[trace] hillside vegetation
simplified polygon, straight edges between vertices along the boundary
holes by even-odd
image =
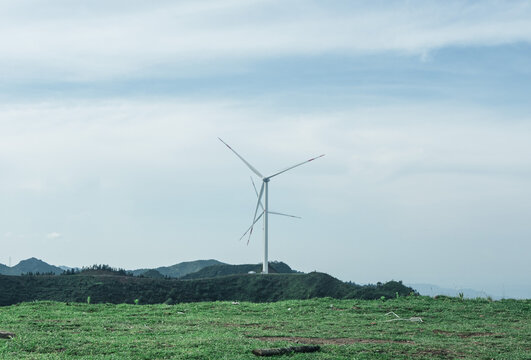
[[[304,344],[317,344],[321,346],[319,353],[286,355],[278,358],[331,360],[378,359],[529,359],[531,352],[531,300],[506,300],[491,302],[484,300],[464,300],[443,297],[436,299],[424,297],[410,296],[389,300],[340,300],[328,298],[284,301],[274,303],[224,302],[185,303],[173,306],[163,305],[91,304],[44,302],[34,302],[0,308],[0,329],[16,333],[15,339],[0,339],[0,359],[193,359],[216,359],[247,360],[256,359],[251,349],[279,347]]]
[[[196,272],[206,267],[214,265],[221,265],[225,263],[213,259],[208,260],[200,260],[184,262],[179,263],[171,266],[167,266],[159,267],[154,269],[163,275],[168,277],[179,278],[184,276],[188,274]],[[131,271],[134,276],[141,275],[151,269],[138,269]]]
[[[339,299],[350,298],[379,298],[383,296],[389,298],[407,295],[415,291],[398,282],[392,282],[371,286],[350,285],[323,273],[295,274],[253,274],[233,275],[213,278],[192,280],[162,279],[115,275],[111,272],[100,274],[87,275],[83,273],[69,276],[0,276],[0,305],[8,305],[26,301],[47,300],[70,302],[85,302],[89,296],[92,303],[133,303],[136,299],[142,304],[146,304],[228,300],[235,300],[259,302],[276,301],[291,299],[305,299],[328,296]]]
[[[230,275],[241,274],[246,274],[250,272],[258,273],[262,273],[262,264],[244,264],[240,265],[220,264],[209,266],[203,268],[198,271],[185,275],[180,279],[198,279],[211,278]],[[269,262],[269,273],[275,274],[276,273],[296,273],[296,271],[292,270],[288,265],[282,262]]]

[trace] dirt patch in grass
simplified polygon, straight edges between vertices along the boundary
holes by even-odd
[[[498,336],[501,334],[497,334],[489,332],[467,332],[459,333],[441,330],[436,329],[432,331],[435,334],[440,334],[450,336],[457,336],[461,338],[466,338],[484,336],[491,336],[498,335]]]
[[[237,324],[233,323],[226,323],[222,325],[225,327],[234,327],[238,328],[240,327],[244,328],[247,327],[258,328],[262,326],[260,324],[252,323]]]
[[[487,332],[469,332],[467,333],[461,333],[457,334],[459,337],[464,338],[474,337],[483,336],[492,336],[496,335],[495,333]]]
[[[437,334],[448,335],[448,336],[452,335],[456,335],[457,334],[449,331],[447,331],[436,329],[432,331],[434,332],[432,333]]]
[[[450,356],[454,357],[457,355],[453,352],[448,350],[442,349],[424,349],[426,350],[421,350],[417,352],[412,354],[412,355],[417,356],[430,357],[428,358],[437,357],[446,357]]]
[[[225,323],[221,325],[228,328],[259,328],[263,330],[274,330],[279,328],[275,326],[268,326],[260,324],[253,323],[241,324],[229,323]]]
[[[330,345],[344,345],[360,343],[383,344],[395,343],[402,344],[415,344],[415,341],[405,340],[394,340],[372,339],[346,338],[315,338],[299,337],[265,336],[260,337],[252,337],[252,338],[263,341],[284,341],[303,344]]]

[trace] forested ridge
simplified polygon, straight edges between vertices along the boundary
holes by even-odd
[[[398,296],[404,296],[414,293],[413,289],[405,286],[400,282],[392,281],[385,284],[368,285],[364,286],[342,282],[327,274],[315,272],[307,274],[240,274],[193,280],[184,280],[164,278],[135,277],[113,271],[94,271],[69,276],[65,275],[38,275],[12,276],[0,275],[0,305],[7,305],[36,300],[50,300],[66,302],[121,303],[138,303],[143,304],[191,302],[204,301],[229,300],[264,302],[294,299],[306,299],[320,297],[330,297],[340,299],[358,298],[363,299],[392,298]]]

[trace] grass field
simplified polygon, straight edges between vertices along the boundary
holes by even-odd
[[[12,339],[0,339],[0,359],[254,359],[251,349],[281,347],[298,343],[321,345],[321,352],[283,355],[275,358],[306,359],[430,359],[434,358],[507,359],[531,359],[531,300],[505,300],[501,301],[467,300],[452,298],[403,297],[391,300],[335,300],[330,298],[270,303],[257,303],[207,302],[172,305],[125,305],[42,302],[26,303],[0,308],[0,330],[14,332],[17,336]],[[387,312],[394,312],[403,320]]]

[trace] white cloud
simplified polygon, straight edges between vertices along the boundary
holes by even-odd
[[[530,176],[526,171],[531,165],[531,149],[526,137],[530,130],[527,121],[507,121],[506,114],[491,113],[476,108],[458,107],[449,110],[445,104],[408,105],[377,107],[361,107],[337,113],[324,112],[292,116],[272,112],[266,105],[223,102],[132,101],[95,101],[72,104],[50,103],[0,108],[0,166],[4,175],[0,181],[4,187],[26,191],[41,192],[50,187],[57,189],[91,179],[104,187],[113,187],[131,177],[148,177],[155,173],[165,174],[176,168],[184,173],[177,178],[208,176],[211,171],[238,169],[239,163],[230,161],[220,165],[226,158],[217,140],[219,135],[245,154],[261,172],[267,173],[320,153],[327,153],[330,170],[360,178],[384,180],[421,173],[478,173],[507,176]]]
[[[192,62],[216,63],[236,59],[257,58],[337,52],[354,54],[393,51],[416,54],[424,59],[429,50],[450,46],[478,45],[482,46],[531,41],[531,8],[526,1],[503,2],[489,1],[468,3],[459,1],[433,2],[428,1],[408,2],[357,2],[346,5],[332,2],[284,1],[277,0],[256,2],[225,0],[198,3],[194,1],[172,2],[134,2],[113,6],[106,3],[93,4],[93,10],[63,2],[47,3],[24,2],[20,5],[7,7],[0,17],[0,43],[2,47],[2,76],[12,78],[58,76],[65,80],[89,80],[157,73],[158,67],[172,65],[176,72],[185,75],[195,66]]]
[[[52,233],[48,233],[46,236],[47,239],[51,239],[51,240],[60,238],[61,236],[62,238],[62,234],[61,234],[57,232],[50,232]]]

